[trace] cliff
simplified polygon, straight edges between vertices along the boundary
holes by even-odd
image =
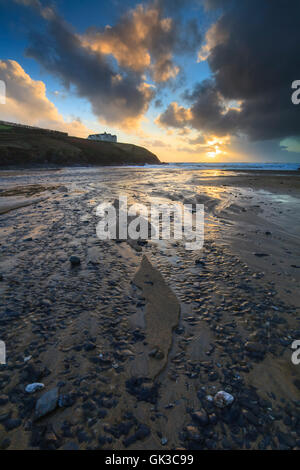
[[[68,136],[63,134],[46,132],[44,130],[16,127],[0,126],[0,166],[28,166],[49,164],[60,165],[116,165],[131,164],[135,165],[152,164],[159,164],[160,162],[157,156],[146,149],[132,144],[88,141],[90,140]]]

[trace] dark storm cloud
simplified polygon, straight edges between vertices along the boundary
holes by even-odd
[[[91,28],[83,35],[78,35],[56,12],[52,7],[47,7],[39,0],[15,0],[16,3],[31,7],[36,10],[46,25],[43,32],[30,33],[30,44],[27,50],[28,56],[33,57],[50,72],[60,77],[66,87],[74,86],[78,95],[89,100],[95,114],[110,123],[133,125],[144,115],[155,93],[154,89],[145,83],[145,73],[149,73],[156,84],[166,84],[170,82],[170,86],[174,86],[182,80],[183,74],[174,60],[174,54],[186,54],[197,51],[202,43],[196,19],[182,22],[180,15],[175,16],[183,6],[184,2],[177,0],[173,7],[175,17],[164,16],[169,7],[167,1],[154,1],[139,5],[125,13],[115,25],[102,28]]]
[[[109,60],[85,48],[78,37],[66,23],[52,10],[45,17],[45,10],[40,10],[41,15],[45,18],[47,25],[45,33],[30,33],[30,45],[27,50],[28,56],[33,57],[50,72],[59,76],[66,87],[75,86],[78,95],[86,98],[90,101],[94,113],[112,123],[132,123],[140,117],[147,110],[148,104],[153,95],[153,91],[145,86],[138,74],[117,70]]]
[[[207,59],[213,75],[213,80],[196,85],[193,91],[184,96],[189,99],[192,116],[188,124],[198,129],[206,129],[221,135],[238,132],[247,135],[253,140],[276,139],[300,134],[299,118],[300,108],[291,103],[291,85],[294,80],[300,78],[300,56],[299,52],[300,34],[299,22],[300,14],[300,2],[295,0],[287,2],[280,0],[269,1],[253,0],[206,0],[205,5],[212,8],[221,8],[220,18],[211,29],[211,34],[207,36]],[[240,112],[230,108],[226,113],[226,105],[233,101],[241,101]]]
[[[27,49],[27,55],[34,58],[50,72],[58,76],[66,87],[74,86],[78,95],[89,100],[95,114],[111,123],[134,125],[146,111],[149,103],[154,94],[153,90],[147,87],[140,76],[127,70],[121,72],[111,61],[85,48],[76,34],[59,16],[52,8],[46,8],[37,0],[17,0],[17,3],[33,7],[45,22],[45,27],[43,33],[30,33],[30,45]]]
[[[225,104],[220,98],[217,88],[213,80],[206,80],[201,83],[196,85],[192,93],[186,92],[183,97],[188,101],[192,103],[190,108],[191,114],[189,122],[194,127],[210,133],[210,132],[222,135],[236,131],[238,126],[238,121],[240,112],[233,109],[227,110]]]

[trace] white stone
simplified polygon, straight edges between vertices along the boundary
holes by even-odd
[[[25,389],[26,392],[29,393],[33,393],[44,388],[44,384],[42,383],[32,383],[28,385],[27,385]]]
[[[234,402],[234,397],[230,394],[224,391],[219,391],[214,397],[214,402],[217,407],[222,408],[223,408],[229,405]]]

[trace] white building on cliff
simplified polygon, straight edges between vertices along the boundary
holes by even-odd
[[[117,142],[117,136],[105,132],[101,134],[93,134],[88,136],[88,140],[98,141],[113,142]]]

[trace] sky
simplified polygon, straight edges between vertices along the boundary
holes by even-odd
[[[85,138],[92,133],[110,132],[118,135],[118,141],[134,143],[148,148],[163,161],[192,162],[243,162],[300,162],[300,106],[292,102],[293,82],[300,79],[300,4],[299,0],[155,0],[140,2],[129,0],[52,0],[0,0],[0,80],[6,85],[6,101],[0,105],[0,119],[59,130]]]

